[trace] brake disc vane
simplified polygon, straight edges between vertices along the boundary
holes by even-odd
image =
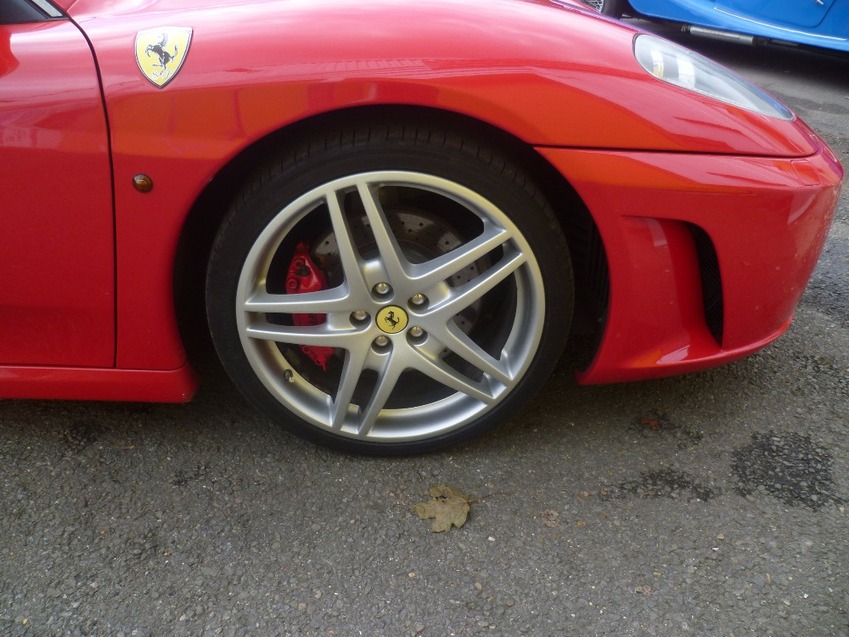
[[[327,277],[310,256],[310,247],[308,243],[302,242],[297,245],[287,273],[286,284],[287,293],[307,293],[327,289]],[[322,346],[300,345],[302,351],[317,365],[326,372],[328,361],[334,353],[334,348]],[[326,321],[326,314],[305,313],[291,315],[295,326],[314,326],[322,324]]]

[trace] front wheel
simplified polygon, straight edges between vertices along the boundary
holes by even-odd
[[[617,19],[621,18],[624,14],[629,13],[630,7],[627,0],[587,0],[587,4],[588,4],[603,14]]]
[[[236,385],[254,402],[296,434],[316,442],[351,451],[387,454],[412,453],[435,449],[470,438],[506,419],[539,387],[556,364],[568,334],[573,302],[573,279],[566,242],[548,205],[521,170],[475,142],[437,130],[381,125],[311,139],[260,173],[232,208],[215,241],[207,277],[207,311],[213,339],[223,363]]]

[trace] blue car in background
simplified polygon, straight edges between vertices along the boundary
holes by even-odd
[[[696,34],[745,41],[753,44],[774,41],[784,42],[849,52],[849,0],[584,0],[607,16],[619,18],[625,15],[681,23],[686,31]]]

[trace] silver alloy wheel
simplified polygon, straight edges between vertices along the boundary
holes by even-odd
[[[336,435],[370,442],[403,442],[429,438],[460,428],[488,412],[509,395],[531,365],[540,343],[545,314],[542,274],[529,244],[504,212],[478,194],[450,180],[419,172],[377,171],[335,179],[304,194],[276,214],[255,241],[240,273],[236,298],[237,328],[248,362],[266,389],[298,418]],[[273,291],[269,283],[277,253],[310,219],[329,220],[338,250],[342,280],[326,290],[292,294]],[[387,212],[394,192],[426,193],[436,216],[460,207],[478,229],[450,251],[433,255],[412,254],[392,229]],[[504,323],[499,338],[480,339],[457,321],[458,314],[487,298],[500,307],[494,321]],[[337,377],[324,384],[292,346],[333,347],[342,365]],[[358,245],[352,225],[355,214],[363,214],[374,242],[370,250]],[[296,326],[290,317],[300,314],[326,315],[326,321],[312,326]],[[422,375],[445,390],[437,395],[422,389]],[[457,276],[476,264],[484,264],[471,276]],[[352,200],[360,213],[350,212]]]

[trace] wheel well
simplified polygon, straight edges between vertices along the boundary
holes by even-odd
[[[206,268],[212,245],[221,222],[234,198],[260,166],[273,159],[282,146],[299,142],[317,129],[341,129],[372,120],[438,126],[483,140],[527,171],[546,197],[560,222],[568,242],[575,272],[576,298],[573,332],[592,346],[581,348],[581,358],[592,355],[599,338],[607,306],[609,285],[606,255],[595,223],[579,196],[565,179],[529,145],[497,128],[464,115],[420,107],[398,106],[361,107],[319,115],[287,126],[267,136],[246,149],[225,166],[206,187],[190,210],[181,232],[174,272],[174,300],[181,336],[191,358],[200,349],[208,349],[210,343],[204,307]]]

